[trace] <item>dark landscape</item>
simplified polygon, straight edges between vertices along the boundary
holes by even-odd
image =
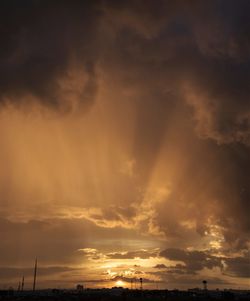
[[[225,290],[221,291],[205,291],[198,289],[191,289],[187,291],[173,290],[147,290],[143,291],[137,290],[132,290],[120,288],[113,288],[111,289],[88,289],[80,292],[75,290],[60,290],[56,289],[52,290],[40,290],[35,293],[31,291],[20,292],[8,291],[0,291],[0,300],[25,300],[29,301],[38,300],[36,301],[42,300],[46,301],[61,300],[65,301],[69,300],[96,301],[134,301],[138,300],[157,301],[163,300],[176,301],[193,301],[198,300],[202,301],[211,300],[228,300],[247,301],[250,297],[250,291]]]

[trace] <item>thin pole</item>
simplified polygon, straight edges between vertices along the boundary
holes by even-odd
[[[37,268],[37,257],[35,261],[34,276],[33,287],[33,291],[35,291],[36,286],[36,282]]]
[[[23,291],[24,287],[24,277],[23,275],[22,280],[21,291]]]

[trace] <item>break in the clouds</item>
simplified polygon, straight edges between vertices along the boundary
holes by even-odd
[[[197,286],[202,276],[215,286],[246,287],[249,279],[250,189],[250,103],[249,99],[250,61],[250,2],[245,0],[185,1],[31,1],[13,1],[1,1],[0,17],[0,167],[1,265],[9,276],[4,283],[15,283],[19,272],[28,274],[34,258],[38,257],[41,270],[41,286],[60,285],[69,286],[81,281],[98,286],[112,285],[119,280],[128,283],[131,278],[143,277],[149,288],[159,282],[163,286]]]

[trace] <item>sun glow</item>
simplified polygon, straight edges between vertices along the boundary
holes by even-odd
[[[115,285],[118,287],[124,287],[125,285],[125,283],[121,280],[117,280],[119,281],[116,281]]]

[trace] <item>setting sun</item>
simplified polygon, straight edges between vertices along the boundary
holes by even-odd
[[[121,287],[125,286],[125,283],[121,280],[119,280],[115,282],[115,284],[117,287]]]

